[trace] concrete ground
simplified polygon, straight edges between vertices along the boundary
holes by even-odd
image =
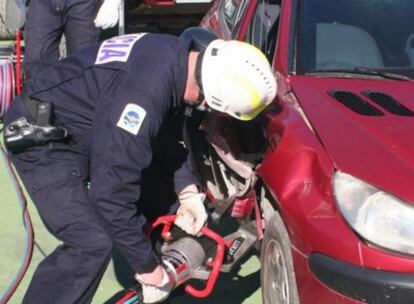
[[[0,164],[0,222],[3,226],[0,230],[0,298],[4,294],[21,266],[25,254],[26,232],[23,224],[22,209],[19,204],[11,179],[6,170],[5,164],[1,159]],[[220,276],[216,287],[211,295],[205,299],[196,299],[184,293],[182,288],[175,291],[166,303],[175,304],[216,304],[220,303],[231,304],[261,304],[260,285],[260,268],[257,256],[251,256],[240,268],[237,273],[224,274]],[[13,304],[21,303],[24,294],[35,268],[45,255],[49,254],[59,243],[44,227],[33,204],[28,197],[28,207],[34,228],[36,243],[33,252],[33,256],[27,272],[16,292],[8,303]],[[116,296],[124,289],[132,285],[131,272],[128,266],[116,251],[111,262],[103,278],[92,303],[98,304],[105,303],[115,303]]]

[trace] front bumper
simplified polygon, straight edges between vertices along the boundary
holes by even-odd
[[[317,253],[312,253],[309,258],[309,266],[313,274],[323,283],[330,288],[344,295],[362,302],[380,304],[414,304],[414,275],[364,268],[328,257]]]

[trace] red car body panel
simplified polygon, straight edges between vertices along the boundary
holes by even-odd
[[[366,90],[382,92],[387,94],[409,108],[413,98],[414,83],[382,80],[371,80],[341,79],[310,77],[292,77],[291,82],[292,89],[298,99],[303,100],[302,106],[318,133],[336,167],[344,172],[350,173],[370,183],[407,201],[414,202],[414,193],[411,188],[414,177],[414,120],[411,116],[404,117],[384,111],[385,116],[366,116],[356,113],[337,101],[326,93],[332,90],[350,91],[357,94],[369,103],[368,99],[360,93]]]
[[[308,266],[307,257],[298,252],[293,248],[292,252],[295,268],[297,283],[299,289],[300,287],[299,299],[300,297],[300,303],[312,304],[357,304],[362,302],[351,299],[340,294],[330,289],[327,289],[311,272]]]
[[[308,76],[298,76],[289,73],[289,55],[292,36],[292,0],[284,0],[282,4],[275,56],[273,63],[278,86],[278,91],[274,106],[270,107],[265,114],[269,122],[266,129],[269,147],[257,172],[274,198],[290,237],[299,297],[302,304],[328,303],[333,304],[346,304],[363,303],[336,292],[318,280],[309,268],[308,258],[311,253],[317,252],[351,264],[372,269],[401,273],[414,274],[414,258],[374,247],[359,238],[346,222],[337,207],[332,188],[332,176],[337,169],[357,177],[381,189],[413,204],[414,193],[411,189],[414,178],[414,119],[390,113],[375,104],[362,94],[365,90],[386,93],[413,112],[414,83],[407,81],[393,81],[381,79],[351,79]],[[334,90],[352,92],[374,107],[384,112],[383,116],[366,116],[359,114],[342,104],[328,93]],[[230,39],[229,35],[218,21],[219,0],[213,6],[200,25],[211,30],[223,39]],[[258,1],[254,0],[249,2],[232,37],[244,40]]]
[[[204,26],[203,27],[208,29],[212,32],[218,37],[220,37],[224,39],[230,39],[230,37],[226,35],[226,33],[220,23],[218,15],[218,10],[220,3],[220,1],[214,1],[212,6],[211,8],[204,17],[200,23]]]

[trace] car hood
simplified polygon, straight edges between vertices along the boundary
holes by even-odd
[[[405,81],[347,79],[314,77],[306,76],[295,76],[290,79],[291,87],[315,131],[331,158],[336,168],[363,180],[381,189],[397,196],[414,204],[414,194],[412,190],[414,178],[414,83]],[[377,103],[366,96],[371,93]]]

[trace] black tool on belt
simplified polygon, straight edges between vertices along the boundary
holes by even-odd
[[[18,153],[34,146],[40,146],[52,141],[64,139],[68,135],[67,130],[61,127],[54,126],[52,121],[53,107],[51,103],[42,102],[30,97],[24,92],[21,95],[21,99],[28,113],[33,119],[34,123],[29,122],[26,117],[21,117],[9,124],[4,131],[5,145],[9,152]]]

